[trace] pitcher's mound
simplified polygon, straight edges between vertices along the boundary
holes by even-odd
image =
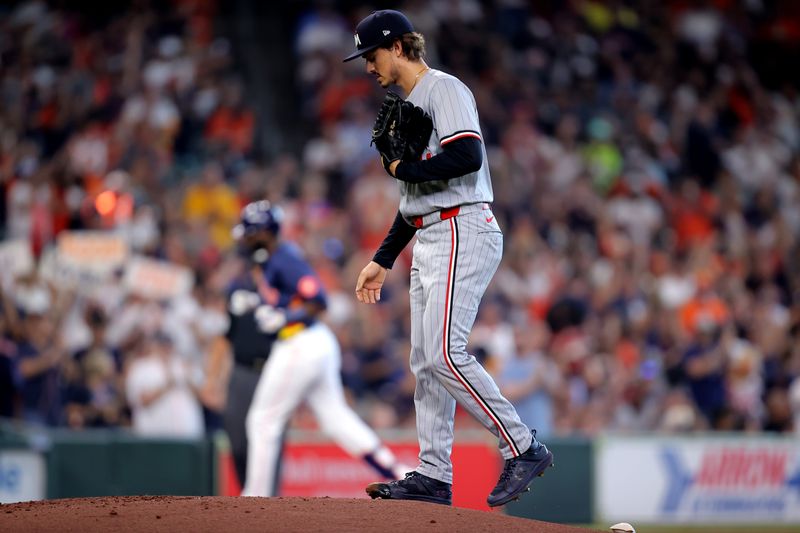
[[[0,505],[0,532],[44,531],[77,532],[83,533],[121,531],[172,532],[278,531],[283,532],[320,531],[352,532],[361,531],[407,531],[416,533],[423,531],[483,531],[561,533],[587,533],[586,529],[507,516],[499,512],[486,512],[407,501],[317,498],[248,498],[222,497],[126,496],[52,500]]]

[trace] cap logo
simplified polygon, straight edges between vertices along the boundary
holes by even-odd
[[[359,48],[362,44],[359,35],[356,33],[354,36],[355,45]]]
[[[383,30],[383,32],[382,32],[384,36],[386,36],[390,34],[391,33],[390,30]]]

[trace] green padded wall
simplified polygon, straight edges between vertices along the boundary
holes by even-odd
[[[530,492],[526,493],[517,501],[506,505],[506,513],[515,516],[560,523],[588,524],[593,522],[593,474],[592,443],[588,440],[571,438],[567,439],[548,438],[545,442],[554,455],[554,467],[548,470],[544,476],[533,481]]]
[[[187,441],[160,439],[142,439],[123,432],[105,431],[57,432],[51,433],[52,441],[47,456],[48,475],[47,498],[59,498],[113,495],[213,495],[213,456],[211,443],[207,440]]]

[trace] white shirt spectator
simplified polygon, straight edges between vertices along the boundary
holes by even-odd
[[[93,126],[86,129],[79,134],[69,143],[68,150],[71,168],[76,172],[82,174],[90,174],[101,175],[107,172],[108,168],[109,152],[109,135],[99,127]]]
[[[187,366],[176,356],[171,354],[161,355],[156,352],[152,352],[140,356],[132,361],[128,370],[125,381],[127,398],[131,407],[134,432],[140,436],[159,437],[201,438],[204,431],[202,408],[190,385],[191,376]]]
[[[646,195],[637,194],[630,196],[613,198],[608,204],[607,209],[613,221],[622,226],[638,246],[642,246],[651,242],[654,234],[663,224],[663,213],[658,203]]]
[[[501,367],[510,360],[516,357],[516,341],[513,327],[502,319],[498,305],[493,302],[485,304],[481,311],[482,315],[476,323],[470,336],[470,344],[484,348],[490,357]]]
[[[748,192],[752,192],[765,185],[776,186],[782,174],[782,168],[789,164],[791,157],[791,151],[776,138],[758,131],[750,131],[737,143],[722,153],[722,160],[725,167],[736,179],[743,189]]]
[[[145,95],[136,95],[127,100],[122,111],[122,123],[130,125],[136,125],[144,121],[149,126],[157,130],[174,130],[177,126],[180,120],[180,116],[177,108],[170,98],[156,93]]]
[[[683,275],[673,272],[664,275],[657,279],[656,284],[656,289],[659,300],[667,309],[676,309],[680,307],[690,300],[695,294],[697,289],[693,280],[687,275]]]

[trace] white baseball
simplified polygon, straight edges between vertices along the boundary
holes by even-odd
[[[635,528],[630,524],[625,522],[621,522],[610,526],[610,529],[615,533],[636,533]]]

